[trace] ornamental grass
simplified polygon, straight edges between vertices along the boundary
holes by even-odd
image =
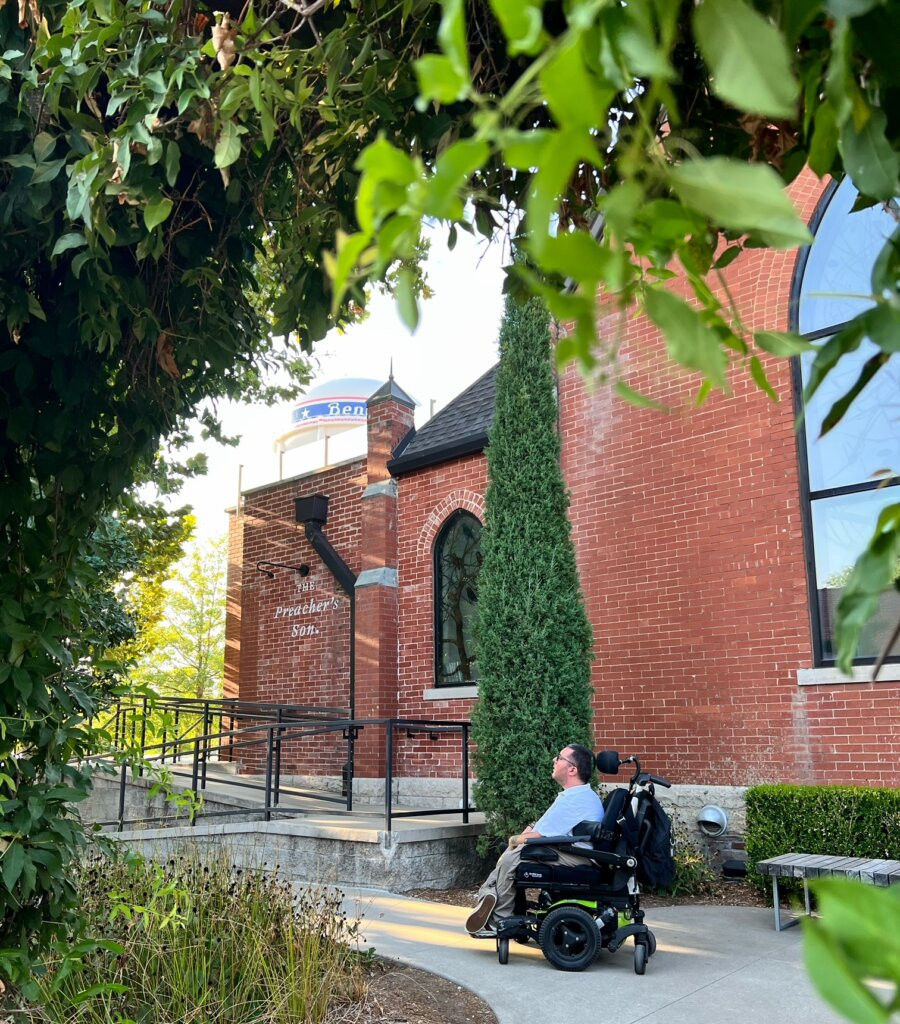
[[[355,951],[358,922],[346,919],[339,891],[308,887],[301,891],[263,871],[240,870],[224,861],[206,864],[194,858],[178,857],[161,866],[131,855],[125,858],[95,858],[83,865],[80,883],[88,938],[65,951],[58,950],[31,987],[31,1024],[287,1024],[321,1022],[332,1008],[361,999],[366,988],[359,954]]]

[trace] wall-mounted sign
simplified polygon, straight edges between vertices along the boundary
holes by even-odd
[[[314,579],[298,579],[296,583],[296,589],[299,595],[295,603],[276,606],[273,617],[275,621],[317,618],[327,612],[337,610],[340,606],[339,598],[333,596],[317,597],[313,595],[318,581]],[[297,639],[320,634],[320,629],[315,621],[291,621],[291,639]]]

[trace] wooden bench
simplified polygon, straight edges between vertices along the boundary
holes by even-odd
[[[781,920],[778,880],[782,878],[800,878],[803,882],[804,897],[806,916],[810,915],[808,880],[823,877],[841,877],[881,886],[900,884],[900,860],[871,859],[790,853],[757,862],[756,869],[761,874],[772,878],[775,929],[780,931],[798,923],[799,918],[795,917],[783,924]]]

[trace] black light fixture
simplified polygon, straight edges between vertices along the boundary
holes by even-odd
[[[256,564],[257,571],[262,573],[270,579],[274,579],[275,574],[270,569],[281,568],[297,572],[302,577],[308,576],[310,572],[310,565],[303,563],[297,565],[293,565],[268,561],[258,561]]]

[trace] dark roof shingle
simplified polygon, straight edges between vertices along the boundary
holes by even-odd
[[[388,464],[388,470],[395,477],[445,461],[484,450],[488,442],[488,434],[494,415],[498,364],[496,364],[441,410],[417,431],[411,432],[406,443],[398,448],[396,455]]]

